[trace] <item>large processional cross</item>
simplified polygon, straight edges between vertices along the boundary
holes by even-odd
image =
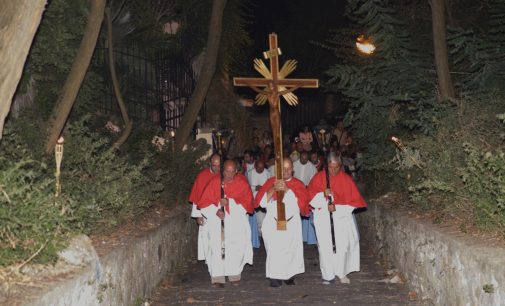
[[[254,68],[265,78],[242,78],[238,77],[233,79],[234,86],[246,86],[251,88],[258,93],[256,97],[256,104],[261,105],[268,101],[269,105],[269,115],[270,123],[273,134],[276,178],[280,180],[283,179],[283,159],[282,136],[281,112],[280,95],[284,98],[288,104],[293,106],[298,104],[298,97],[292,93],[299,88],[318,88],[318,79],[285,79],[289,74],[296,69],[297,60],[287,60],[279,71],[279,65],[278,56],[281,55],[281,51],[278,47],[277,42],[277,35],[273,33],[269,35],[269,50],[262,53],[266,59],[269,59],[270,65],[270,70],[261,59],[254,59]],[[285,212],[285,206],[283,202],[284,191],[276,191],[277,201],[277,230],[286,230],[287,223]]]

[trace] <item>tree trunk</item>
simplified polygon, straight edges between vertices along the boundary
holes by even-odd
[[[439,101],[443,101],[454,98],[454,90],[450,74],[447,51],[446,39],[445,6],[445,0],[432,0],[431,2],[433,35],[435,61],[439,91]]]
[[[105,7],[105,0],[90,0],[91,6],[86,27],[84,33],[80,46],[76,54],[70,71],[59,98],[54,107],[49,121],[48,138],[46,144],[46,154],[51,153],[64,127],[72,108],[90,63],[97,41],[103,19]]]
[[[180,125],[177,131],[175,141],[175,150],[181,150],[190,134],[192,128],[198,116],[198,114],[202,106],[210,84],[216,69],[216,65],[222,31],[222,22],[223,12],[226,5],[226,0],[214,0],[213,3],[206,49],[204,60],[196,87],[191,97]]]
[[[116,99],[119,105],[123,120],[125,124],[125,128],[120,136],[113,145],[113,148],[118,149],[128,138],[131,133],[133,125],[128,115],[127,108],[124,102],[120,89],[115,68],[115,62],[113,52],[113,41],[112,24],[112,20],[110,14],[110,7],[105,10],[107,22],[108,42],[108,51],[109,67],[113,86]]]
[[[35,34],[39,26],[41,18],[47,0],[2,0],[0,15],[0,56],[0,95],[0,139],[2,138],[4,123],[9,112],[13,96],[15,92],[23,71],[23,67]]]

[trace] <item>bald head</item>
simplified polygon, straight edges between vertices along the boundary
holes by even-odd
[[[283,165],[282,169],[283,173],[283,178],[286,180],[291,178],[293,174],[293,164],[292,160],[288,157],[284,157],[286,158],[283,158]]]
[[[223,171],[223,175],[224,181],[228,182],[233,180],[234,177],[237,172],[237,165],[235,161],[233,160],[228,160],[224,162]]]

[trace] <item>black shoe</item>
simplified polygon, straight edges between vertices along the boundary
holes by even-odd
[[[291,278],[287,280],[284,280],[284,283],[287,285],[295,285],[294,278]]]
[[[270,279],[270,287],[276,288],[281,286],[282,285],[282,281],[277,279]]]

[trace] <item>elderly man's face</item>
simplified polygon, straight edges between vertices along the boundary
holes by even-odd
[[[220,171],[220,158],[217,156],[213,156],[211,160],[211,168],[212,172],[217,173],[221,172]]]
[[[329,162],[328,165],[328,172],[330,176],[334,176],[337,175],[340,170],[341,166],[341,164],[337,162]]]
[[[282,169],[283,173],[283,177],[285,180],[291,178],[293,174],[293,165],[291,160],[287,159],[286,158],[283,162],[283,167]]]
[[[224,165],[223,176],[225,182],[227,182],[232,181],[237,171],[236,170],[236,164],[232,161],[226,161]]]

